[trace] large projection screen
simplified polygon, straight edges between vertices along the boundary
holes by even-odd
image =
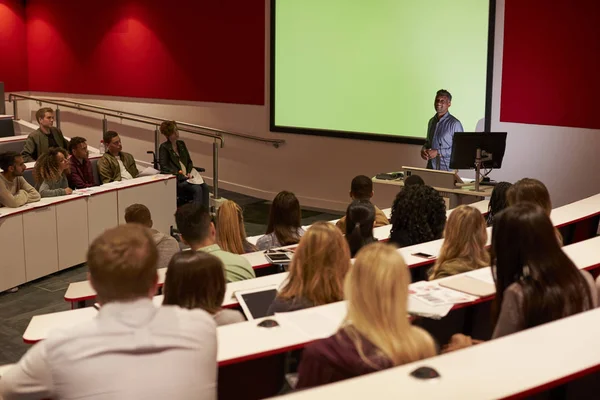
[[[495,0],[271,0],[271,131],[424,144],[428,121],[435,113],[433,106],[436,90],[443,89],[450,91],[453,97],[449,111],[462,122],[465,131],[482,130],[484,117],[489,131]]]

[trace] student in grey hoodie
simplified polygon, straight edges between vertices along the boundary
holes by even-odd
[[[145,205],[139,204],[133,204],[125,209],[125,217],[126,223],[137,223],[149,228],[152,234],[153,239],[158,249],[158,261],[157,268],[166,268],[171,260],[172,256],[180,251],[179,244],[176,239],[157,230],[152,228],[153,224],[150,211]]]

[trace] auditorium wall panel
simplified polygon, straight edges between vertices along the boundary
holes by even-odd
[[[220,173],[221,187],[268,199],[283,189],[292,190],[298,195],[302,204],[322,208],[344,210],[348,201],[349,181],[357,174],[373,175],[379,172],[399,170],[402,165],[423,166],[418,146],[276,133],[269,131],[269,105],[267,96],[265,106],[182,101],[153,100],[92,95],[67,95],[58,91],[55,95],[136,112],[152,114],[265,137],[286,139],[287,143],[277,150],[268,145],[226,136],[226,146],[220,152]],[[592,175],[600,169],[600,158],[595,155],[600,147],[600,130],[500,122],[504,28],[503,20],[505,0],[497,0],[497,7],[492,124],[492,130],[509,132],[506,154],[502,170],[492,172],[493,179],[514,181],[526,176],[542,179],[549,187],[555,207],[600,192],[600,181]],[[153,128],[127,124],[123,126],[111,121],[110,127],[119,130],[124,137],[124,147],[139,159],[150,160],[145,151],[152,149]],[[100,139],[101,120],[87,114],[63,110],[64,133],[87,136],[95,146]],[[208,177],[212,174],[211,143],[183,133],[196,164],[206,167]],[[268,92],[268,46],[262,64],[266,66],[262,79],[265,83],[261,89],[265,97]],[[375,188],[375,202],[383,208],[391,205],[391,197],[382,197]],[[266,23],[263,34],[264,45],[268,44],[269,31]],[[269,21],[269,7],[265,7],[263,19]],[[24,103],[22,111],[31,116],[36,106],[27,111]]]
[[[5,91],[19,91],[28,89],[28,77],[25,12],[24,2],[21,0],[0,0],[0,81],[5,83]]]
[[[211,1],[183,0],[170,3],[158,0],[106,0],[101,3],[76,0],[29,0],[27,4],[27,23],[29,70],[29,89],[33,91],[203,101],[264,105],[264,17],[263,0],[235,0]]]

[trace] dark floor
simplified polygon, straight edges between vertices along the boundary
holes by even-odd
[[[16,293],[0,293],[0,365],[17,362],[30,346],[22,342],[22,336],[33,316],[55,312],[69,310],[69,304],[63,298],[69,283],[86,280],[87,266],[80,266],[59,272],[47,277],[22,285]],[[220,196],[234,201],[243,207],[246,231],[248,236],[264,234],[266,227],[270,202],[236,193],[220,189]],[[302,210],[302,225],[309,225],[318,220],[330,220],[340,218],[341,214],[330,214],[317,211]]]

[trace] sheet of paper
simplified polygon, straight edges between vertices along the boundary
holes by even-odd
[[[193,169],[192,170],[190,174],[191,174],[191,178],[187,180],[188,183],[193,184],[199,185],[204,183],[204,181],[202,177],[197,170]]]
[[[410,285],[409,290],[409,296],[425,303],[431,306],[452,305],[461,303],[470,302],[478,299],[478,297],[470,295],[450,289],[441,287],[435,282],[420,281]]]
[[[151,167],[147,167],[141,171],[138,176],[138,177],[151,176],[160,174],[160,171],[157,170]]]
[[[409,314],[414,315],[430,318],[436,319],[440,319],[444,317],[449,313],[453,306],[453,304],[448,304],[436,306],[433,306],[426,303],[413,296],[409,296],[408,303],[408,310]]]
[[[346,315],[346,302],[339,302],[334,305],[330,305],[319,307],[315,307],[299,311],[283,313],[276,313],[275,316],[280,325],[289,329],[293,329],[301,332],[309,338],[313,339],[324,338],[331,336],[339,329]]]

